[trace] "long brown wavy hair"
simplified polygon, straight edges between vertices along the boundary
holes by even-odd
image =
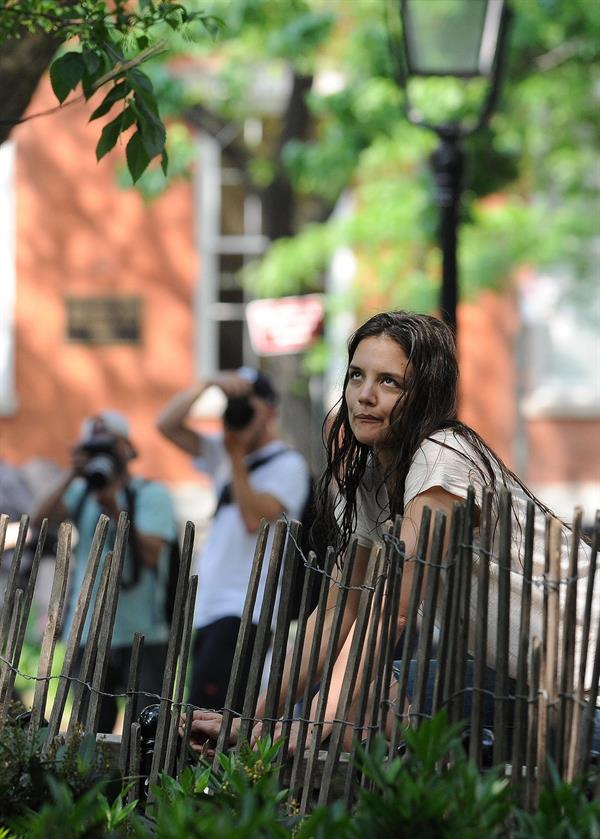
[[[450,328],[436,317],[404,311],[393,311],[374,315],[353,333],[348,342],[348,365],[352,362],[357,347],[365,338],[385,336],[395,341],[403,350],[408,360],[402,397],[393,413],[388,443],[393,456],[375,492],[376,499],[385,485],[389,499],[389,511],[381,505],[383,519],[403,514],[405,481],[414,456],[422,442],[439,429],[449,429],[466,440],[475,449],[475,459],[463,453],[469,469],[476,469],[486,484],[495,490],[496,482],[493,462],[498,466],[504,483],[511,478],[545,511],[549,512],[508,468],[475,431],[457,419],[458,369],[454,338]],[[357,523],[357,492],[374,453],[371,447],[360,443],[351,430],[345,397],[348,375],[346,371],[341,398],[328,415],[323,426],[327,463],[318,488],[319,510],[317,528],[326,531],[330,540],[341,554],[347,547]],[[341,502],[343,512],[335,516]]]

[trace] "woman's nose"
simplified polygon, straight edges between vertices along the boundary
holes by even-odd
[[[372,382],[365,381],[362,386],[359,392],[358,399],[359,397],[359,402],[367,404],[373,404],[375,400],[375,391]]]

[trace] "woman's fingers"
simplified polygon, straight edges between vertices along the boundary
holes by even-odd
[[[195,710],[192,715],[192,721],[190,729],[190,743],[193,749],[197,745],[202,746],[205,742],[212,741],[216,742],[222,721],[222,715],[215,712],[207,711]],[[178,729],[180,736],[184,736],[187,718],[186,714],[182,714],[179,720]]]
[[[210,712],[198,712],[194,712],[190,731],[191,741],[202,743],[208,740],[212,740],[216,742],[222,723],[222,715]]]
[[[214,748],[220,732],[223,718],[221,714],[211,711],[195,710],[192,715],[192,720],[190,728],[190,745],[193,750],[201,753],[205,756],[214,755]],[[240,720],[235,718],[232,723],[231,732],[229,736],[229,746],[237,743]],[[186,714],[181,714],[178,727],[180,736],[185,736]]]
[[[263,725],[262,721],[258,721],[253,727],[251,731],[250,738],[250,747],[254,749],[258,740],[262,736],[263,730]]]

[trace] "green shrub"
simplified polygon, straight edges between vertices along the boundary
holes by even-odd
[[[376,740],[372,754],[360,753],[359,763],[371,782],[371,789],[359,788],[353,821],[353,836],[376,836],[380,839],[407,836],[473,839],[506,835],[506,824],[510,809],[508,781],[494,773],[482,775],[467,757],[460,736],[461,725],[449,726],[443,712],[415,729],[406,730],[406,754],[386,762],[387,744],[383,739]]]
[[[97,784],[77,797],[65,782],[59,782],[50,776],[47,781],[52,800],[43,804],[38,812],[31,811],[13,821],[11,827],[17,837],[25,839],[48,839],[52,837],[61,837],[61,839],[110,839],[134,834],[136,820],[131,816],[137,801],[123,807],[123,794],[118,794],[113,804],[109,803],[103,792],[106,784]]]
[[[280,745],[267,739],[259,742],[255,751],[244,745],[238,754],[220,755],[218,770],[202,761],[185,769],[179,781],[163,774],[151,790],[151,802],[144,814],[135,811],[137,801],[124,806],[127,787],[117,792],[120,781],[107,775],[106,766],[91,739],[79,736],[43,759],[39,742],[28,743],[26,732],[7,726],[0,736],[0,800],[2,807],[0,839],[34,839],[59,836],[63,839],[129,837],[140,839],[355,839],[418,837],[424,839],[473,839],[510,836],[519,839],[600,839],[600,802],[590,798],[589,782],[564,783],[553,766],[535,813],[526,813],[513,805],[507,780],[494,771],[481,775],[466,755],[460,737],[461,725],[449,726],[444,713],[406,732],[406,753],[388,762],[386,741],[377,739],[371,753],[360,751],[357,768],[369,779],[368,787],[355,786],[355,799],[350,810],[341,802],[317,808],[308,816],[300,817],[286,790],[280,790],[280,768],[276,760]]]
[[[290,837],[290,830],[285,817],[285,802],[288,792],[279,790],[278,769],[274,761],[281,744],[272,745],[268,739],[258,742],[256,752],[244,745],[239,754],[219,755],[220,771],[214,772],[204,763],[185,769],[179,782],[165,775],[161,776],[161,783],[152,787],[151,792],[154,803],[149,814],[155,821],[156,834],[163,839],[179,839],[183,837],[232,837],[236,839],[249,839],[253,837]]]
[[[515,811],[515,831],[513,835],[519,839],[597,839],[600,835],[600,800],[590,798],[589,779],[578,779],[570,784],[561,779],[553,763],[549,761],[548,768],[549,777],[540,792],[538,808],[532,814],[521,810]]]
[[[64,787],[75,799],[101,784],[107,793],[117,794],[121,787],[121,779],[110,767],[108,756],[105,750],[97,746],[94,734],[83,735],[82,730],[76,730],[66,743],[57,738],[44,753],[46,729],[40,729],[30,738],[28,730],[9,719],[0,732],[0,824],[8,824],[25,814],[40,811],[58,789]]]

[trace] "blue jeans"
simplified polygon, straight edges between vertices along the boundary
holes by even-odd
[[[483,726],[487,728],[493,728],[494,716],[495,670],[487,666],[484,671],[483,687],[484,691],[483,710]],[[429,666],[424,705],[422,712],[428,715],[432,715],[434,686],[437,672],[437,660],[431,659]],[[464,695],[464,708],[462,718],[470,718],[472,707],[472,691],[468,689],[473,685],[473,659],[468,659],[466,663],[466,689]],[[596,708],[593,731],[591,749],[600,759],[600,708]],[[417,667],[417,661],[411,658],[407,684],[407,694],[409,701],[414,693]],[[508,703],[508,724],[511,729],[513,724],[514,699]],[[397,659],[393,664],[393,672],[397,679],[399,678],[402,661]],[[509,695],[514,697],[515,689],[515,683],[514,679],[509,679]]]
[[[483,688],[484,692],[483,705],[483,726],[488,727],[493,727],[494,713],[495,671],[487,666],[484,671]],[[437,671],[437,660],[432,659],[429,663],[424,705],[422,712],[428,715],[432,715],[434,687]],[[460,718],[470,717],[472,709],[472,691],[468,688],[472,687],[473,679],[473,659],[468,659],[466,663],[466,687],[463,699],[464,706]],[[409,667],[407,686],[407,695],[410,701],[414,693],[417,668],[417,660],[411,659]],[[397,659],[393,664],[393,674],[399,679],[402,661]],[[515,702],[509,702],[509,725],[512,726],[513,708]],[[509,678],[509,695],[514,695],[515,689],[515,681]]]

